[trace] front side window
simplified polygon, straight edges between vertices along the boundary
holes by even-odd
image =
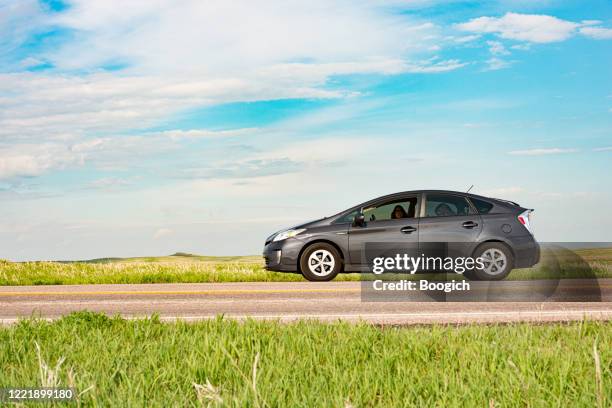
[[[416,215],[417,197],[411,197],[409,198],[397,199],[372,206],[364,208],[363,212],[366,222],[384,221],[398,219],[406,219],[415,218]]]
[[[465,198],[460,196],[437,194],[427,195],[426,213],[426,217],[437,217],[460,216],[470,215],[472,210],[469,204]]]
[[[352,223],[353,222],[355,217],[359,212],[359,210],[354,210],[342,216],[335,221],[333,222],[336,224]]]

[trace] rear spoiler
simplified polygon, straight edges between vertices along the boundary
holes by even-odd
[[[520,207],[521,206],[517,203],[509,200],[500,199],[496,198],[493,198],[497,201],[505,202],[506,203],[516,206]]]

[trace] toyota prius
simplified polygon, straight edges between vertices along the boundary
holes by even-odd
[[[506,277],[512,269],[531,267],[539,261],[540,250],[531,230],[531,215],[533,210],[525,208],[514,202],[453,191],[428,190],[404,192],[383,196],[352,207],[335,215],[282,230],[271,235],[266,239],[263,254],[267,270],[285,272],[299,272],[309,281],[330,281],[340,272],[371,272],[372,249],[391,251],[412,247],[417,254],[435,246],[443,249],[445,255],[469,257],[482,259],[481,267],[464,272],[468,278],[479,280],[500,280]]]

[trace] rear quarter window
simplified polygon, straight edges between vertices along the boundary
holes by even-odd
[[[476,208],[479,214],[488,214],[494,206],[494,205],[486,201],[478,199],[472,198],[470,198],[473,204]]]

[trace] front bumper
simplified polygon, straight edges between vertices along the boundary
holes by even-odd
[[[265,262],[265,268],[270,271],[293,272],[298,272],[298,261],[300,252],[304,244],[305,243],[295,238],[289,238],[282,241],[274,242],[270,242],[266,244],[263,251],[263,255]]]

